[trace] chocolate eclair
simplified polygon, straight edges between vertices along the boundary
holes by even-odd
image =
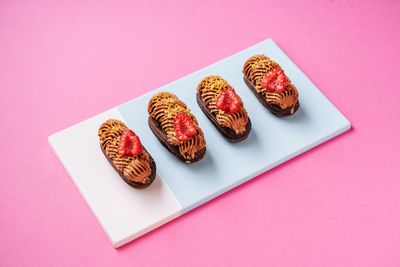
[[[100,147],[107,159],[124,181],[131,186],[137,188],[144,188],[149,186],[154,181],[156,174],[156,164],[151,156],[142,145],[138,136],[121,121],[114,119],[109,119],[101,125],[98,131],[98,135],[100,139]]]
[[[298,92],[296,88],[285,74],[280,65],[264,55],[256,55],[249,58],[245,63],[243,68],[244,80],[247,85],[263,105],[274,114],[279,117],[284,116],[291,115],[295,113],[299,107]]]
[[[179,100],[174,94],[167,92],[162,92],[153,96],[148,103],[148,111],[149,115],[148,123],[150,128],[154,134],[164,146],[180,160],[188,164],[201,160],[205,156],[206,150],[206,144],[203,133],[194,115],[191,113],[186,104]]]
[[[241,99],[236,93],[232,86],[225,80],[221,76],[213,75],[205,78],[198,84],[196,97],[197,102],[201,109],[222,135],[230,142],[238,142],[247,138],[251,130],[251,122]]]

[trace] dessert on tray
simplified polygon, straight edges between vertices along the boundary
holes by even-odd
[[[148,123],[153,133],[165,147],[179,159],[186,163],[192,163],[200,160],[205,156],[206,150],[206,144],[203,133],[196,119],[187,106],[173,94],[168,92],[161,92],[153,96],[148,103],[148,111],[149,115]]]
[[[251,130],[251,122],[241,99],[236,93],[233,87],[225,80],[219,76],[213,75],[205,78],[200,82],[197,88],[197,94],[196,96],[198,104],[208,118],[222,135],[230,142],[238,142],[247,138]]]
[[[121,121],[113,119],[109,119],[101,125],[98,131],[98,135],[100,139],[100,146],[104,154],[110,163],[126,183],[136,188],[144,188],[150,185],[154,181],[156,174],[156,165],[153,159],[142,145],[138,136]]]
[[[275,115],[280,117],[294,114],[299,107],[298,92],[296,88],[285,74],[280,65],[264,55],[256,55],[249,58],[245,63],[243,68],[244,78],[245,82],[261,103]]]

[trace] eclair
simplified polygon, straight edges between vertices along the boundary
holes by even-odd
[[[204,113],[222,135],[230,142],[238,142],[247,138],[251,130],[251,123],[246,110],[240,97],[229,83],[221,77],[216,75],[212,75],[205,78],[198,84],[196,97],[197,102]]]
[[[148,104],[148,110],[149,116],[148,123],[151,130],[161,143],[163,145],[180,160],[188,164],[201,160],[206,155],[206,144],[204,135],[194,115],[192,114],[187,106],[173,94],[168,92],[160,92],[152,97]]]
[[[296,88],[285,74],[280,65],[264,55],[256,55],[249,58],[245,63],[243,68],[244,80],[247,85],[262,104],[276,116],[280,117],[294,114],[299,107],[298,92]]]
[[[149,186],[154,181],[156,174],[156,164],[151,156],[142,145],[138,136],[121,121],[114,119],[109,119],[101,125],[98,131],[98,135],[100,140],[100,146],[106,158],[125,182],[131,186],[137,188],[144,188]]]

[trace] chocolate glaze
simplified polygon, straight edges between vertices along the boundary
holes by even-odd
[[[131,186],[136,188],[141,189],[148,187],[154,180],[156,175],[156,165],[152,157],[150,155],[150,161],[151,173],[149,177],[148,178],[148,182],[146,183],[136,182],[133,180],[128,179],[122,172],[118,170],[116,166],[114,164],[111,158],[106,155],[105,150],[102,149],[102,151],[109,162],[120,176],[127,184]],[[147,152],[143,146],[143,151]]]
[[[275,104],[268,103],[262,95],[258,93],[257,92],[254,86],[248,79],[245,75],[244,80],[246,84],[251,90],[257,98],[261,104],[262,104],[272,113],[278,117],[282,117],[294,114],[296,112],[300,105],[299,101],[296,102],[294,106],[289,107],[285,109],[283,109],[279,106]]]
[[[188,158],[186,157],[190,155],[182,155],[179,150],[179,146],[175,146],[170,144],[167,137],[165,133],[161,128],[159,123],[150,116],[149,115],[148,122],[149,126],[154,135],[156,136],[162,145],[166,148],[173,154],[181,161],[187,163],[192,163],[196,162],[200,160],[204,157],[206,152],[206,148],[205,146],[199,150],[195,152],[193,157]]]

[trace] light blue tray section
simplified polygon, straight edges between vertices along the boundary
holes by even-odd
[[[158,171],[161,177],[172,190],[182,207],[182,214],[270,169],[349,129],[350,123],[328,100],[319,90],[270,38],[262,42],[214,64],[147,94],[126,103],[116,108],[129,126],[139,135],[144,145],[156,161]],[[161,91],[168,91],[175,94],[186,103],[198,120],[205,135],[207,146],[207,153],[204,159],[191,165],[187,165],[181,162],[163,147],[148,127],[147,103],[152,96]],[[247,110],[252,123],[252,130],[248,138],[243,142],[232,144],[225,140],[214,127],[198,106],[196,100],[196,89],[198,84],[205,76],[218,74],[230,83],[241,97]],[[262,106],[243,81],[242,67],[247,59],[255,54],[264,54],[279,63],[298,90],[300,97],[300,107],[295,115],[284,118],[277,118]]]

